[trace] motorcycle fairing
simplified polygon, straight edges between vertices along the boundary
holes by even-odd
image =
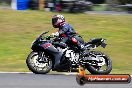
[[[51,45],[46,48],[44,48],[44,51],[49,53],[49,54],[53,55],[55,62],[54,67],[60,63],[60,61],[62,58],[63,53],[58,51],[52,44],[47,44],[49,45]],[[43,47],[44,44],[40,45]]]

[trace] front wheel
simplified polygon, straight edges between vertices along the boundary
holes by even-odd
[[[43,52],[41,53],[43,53],[41,57],[40,55],[39,57],[38,52],[34,52],[32,51],[28,56],[26,60],[27,68],[28,66],[29,70],[31,70],[33,73],[38,74],[45,74],[49,72],[52,68],[52,61],[48,55],[44,55],[46,54]],[[43,62],[42,60],[43,57]],[[41,62],[40,60],[41,58]]]
[[[86,65],[86,67],[91,74],[109,74],[111,72],[112,68],[112,62],[110,58],[110,57],[103,53],[99,51],[91,51],[91,55],[90,58],[94,59],[88,62],[90,63]]]

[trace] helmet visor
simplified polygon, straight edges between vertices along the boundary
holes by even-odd
[[[52,25],[55,25],[57,23],[58,19],[59,18],[52,18]]]

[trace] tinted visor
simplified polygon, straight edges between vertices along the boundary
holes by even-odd
[[[55,25],[58,20],[58,18],[52,18],[52,25]]]

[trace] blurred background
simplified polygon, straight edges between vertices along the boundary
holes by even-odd
[[[24,10],[28,9],[37,10],[54,11],[59,12],[77,12],[94,11],[119,11],[117,12],[121,11],[125,11],[129,13],[132,13],[132,0],[0,0],[0,7],[3,8],[13,9],[20,10]]]
[[[111,58],[113,62],[113,69],[111,73],[116,73],[121,74],[123,73],[132,74],[132,15],[129,13],[132,13],[132,0],[0,0],[0,71],[16,71],[25,72],[29,71],[26,65],[25,61],[27,56],[31,51],[30,47],[32,42],[41,32],[46,31],[50,31],[50,33],[57,31],[53,29],[51,22],[51,17],[55,14],[63,14],[65,17],[67,22],[71,24],[76,31],[83,37],[86,42],[91,38],[103,38],[107,39],[107,46],[105,49],[99,48],[96,50],[100,50],[108,54]]]

